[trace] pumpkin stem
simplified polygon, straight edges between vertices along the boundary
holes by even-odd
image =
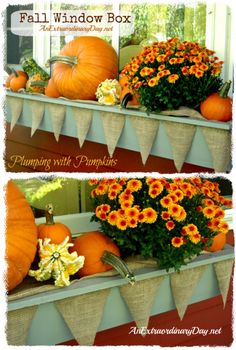
[[[76,56],[53,56],[46,62],[45,66],[48,67],[52,64],[56,62],[58,62],[71,65],[72,66],[73,66],[77,65],[78,61],[78,57]]]
[[[7,67],[6,65],[5,70],[9,76],[10,75],[12,74],[12,67],[11,69],[8,65]]]
[[[132,286],[135,282],[135,278],[133,274],[129,269],[127,265],[121,258],[114,254],[110,252],[105,250],[101,258],[102,262],[110,265],[124,278],[128,280],[128,281]]]
[[[223,85],[219,91],[219,96],[223,98],[226,98],[228,95],[229,90],[231,86],[231,81],[229,80],[230,81],[226,81]]]
[[[32,81],[31,84],[31,86],[42,87],[46,87],[48,85],[48,81],[38,80],[34,81]]]
[[[131,93],[129,92],[126,94],[125,94],[121,102],[121,106],[122,108],[126,108],[129,101],[131,101],[133,97]]]
[[[12,75],[13,73],[15,77],[18,77],[19,75],[15,69],[13,68],[11,69]]]
[[[46,224],[49,225],[53,225],[55,224],[53,214],[53,206],[52,204],[48,204],[46,207],[45,214],[46,220]]]

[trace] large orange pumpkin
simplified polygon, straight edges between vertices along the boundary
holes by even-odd
[[[134,277],[123,260],[120,259],[120,251],[117,245],[113,242],[111,238],[98,231],[92,231],[83,234],[77,237],[74,241],[74,246],[70,248],[72,252],[75,251],[77,252],[78,256],[84,256],[85,260],[84,265],[78,272],[79,277],[82,277],[111,270],[113,267],[124,277],[132,284],[134,283]]]
[[[29,204],[21,191],[12,181],[8,181],[6,188],[6,259],[7,265],[6,278],[7,290],[10,291],[23,281],[28,272],[36,254],[37,246],[37,225],[36,227],[34,216]]]
[[[73,241],[72,240],[72,235],[69,228],[64,224],[59,222],[55,222],[54,220],[53,213],[53,208],[52,204],[48,204],[46,208],[45,214],[46,218],[46,222],[38,225],[38,238],[43,240],[46,238],[50,238],[51,240],[50,244],[51,243],[55,244],[59,244],[64,241],[64,240],[68,235],[69,237],[69,242]]]
[[[86,36],[82,37],[78,37],[68,43],[63,47],[58,56],[52,57],[49,61],[50,63],[54,63],[52,75],[53,80],[60,95],[70,99],[95,100],[96,96],[95,95],[98,85],[106,79],[112,79],[116,78],[118,70],[118,57],[116,52],[110,44],[101,38],[90,36]]]
[[[232,98],[228,96],[228,92],[230,88],[231,82],[232,81],[227,81],[222,87],[219,92],[215,93],[213,93],[204,100],[200,105],[200,111],[203,116],[204,117],[209,120],[213,120],[226,122],[232,119]]]

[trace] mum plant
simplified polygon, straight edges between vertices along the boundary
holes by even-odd
[[[132,179],[127,178],[94,180],[88,181],[92,188],[91,195],[95,210],[92,220],[99,222],[102,231],[116,242],[120,249],[123,257],[139,255],[144,258],[156,258],[158,266],[167,270],[172,267],[177,270],[190,259],[211,246],[214,237],[220,232],[228,233],[228,223],[224,221],[225,212],[222,206],[231,206],[231,201],[220,195],[219,184],[199,177],[166,179],[145,177],[140,179],[136,178]]]
[[[177,109],[181,106],[197,109],[202,101],[212,93],[218,91],[222,84],[220,76],[223,61],[220,62],[214,51],[210,50],[205,47],[193,42],[186,41],[182,42],[177,38],[173,38],[166,41],[156,42],[149,46],[147,46],[125,66],[121,74],[127,76],[130,89],[139,97],[140,104],[146,107],[148,111],[152,111],[159,112],[163,110]]]

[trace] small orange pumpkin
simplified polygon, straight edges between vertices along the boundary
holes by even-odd
[[[214,236],[212,244],[208,249],[208,251],[213,252],[215,252],[223,249],[226,243],[226,234],[221,232],[219,233],[215,236]]]
[[[37,248],[37,228],[32,210],[25,197],[18,187],[11,179],[7,184],[6,189],[6,207],[7,211],[6,216],[6,259],[7,265],[6,278],[7,290],[10,291],[23,281],[26,276],[35,257]]]
[[[72,240],[72,236],[70,231],[68,227],[62,223],[58,222],[54,222],[53,212],[53,208],[52,204],[50,204],[46,206],[45,217],[46,215],[46,223],[39,224],[38,227],[38,239],[42,239],[49,238],[51,239],[51,243],[55,244],[59,244],[64,241],[64,240],[68,235],[69,237],[69,242],[73,241]]]
[[[22,71],[16,71],[13,69],[12,68],[13,75],[10,80],[9,82],[9,86],[12,91],[17,92],[21,89],[25,88],[28,80],[28,77],[26,73]]]
[[[127,76],[123,75],[122,75],[119,80],[119,82],[122,88],[121,96],[120,101],[121,99],[121,104],[124,108],[128,105],[134,105],[132,106],[139,105],[139,102],[137,96],[135,96],[133,92],[129,89],[128,84],[128,80]]]
[[[5,82],[5,86],[6,88],[10,88],[10,83],[12,79],[18,76],[22,76],[26,78],[27,80],[28,78],[28,76],[26,72],[20,70],[16,70],[16,72],[13,68],[9,68],[8,66],[7,70],[8,74],[9,74]]]
[[[84,256],[85,258],[84,266],[78,271],[78,275],[81,277],[103,272],[110,270],[112,266],[106,263],[104,263],[101,259],[105,250],[111,252],[120,258],[120,252],[118,247],[109,237],[98,231],[93,231],[89,232],[83,234],[79,236],[73,241],[74,245],[71,249],[71,251],[76,251],[78,255]]]
[[[77,237],[74,241],[74,245],[70,250],[77,252],[78,256],[84,256],[85,258],[84,265],[78,272],[79,277],[82,277],[95,274],[104,272],[112,269],[113,268],[117,270],[117,271],[122,277],[127,279],[129,283],[133,285],[135,281],[135,277],[126,264],[120,257],[120,251],[118,247],[112,239],[102,233],[98,231],[91,231],[83,234]]]
[[[204,100],[200,105],[200,111],[203,117],[209,120],[213,120],[225,122],[230,121],[232,118],[232,98],[228,96],[228,92],[230,88],[231,82],[232,81],[227,81],[217,93],[213,93]]]

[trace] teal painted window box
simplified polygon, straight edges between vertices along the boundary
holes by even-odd
[[[180,318],[184,318],[185,313],[188,305],[222,294],[222,310],[227,295],[234,258],[234,251],[232,246],[226,245],[224,250],[216,253],[202,254],[182,268],[180,274],[172,270],[168,272],[159,269],[154,266],[142,266],[135,271],[136,282],[133,286],[116,274],[95,276],[74,281],[69,287],[57,288],[51,284],[46,292],[39,282],[32,296],[26,291],[19,297],[21,291],[17,288],[8,298],[8,331],[7,335],[9,344],[20,345],[51,345],[61,343],[74,338],[82,345],[92,345],[97,332],[135,321],[138,327],[147,327],[149,317],[177,308]],[[55,220],[65,223],[71,229],[73,237],[81,233],[98,229],[98,224],[90,221],[91,213],[83,213],[56,217]],[[232,229],[232,210],[227,210],[225,219]],[[133,303],[138,297],[138,304],[142,308],[137,310]],[[190,295],[184,295],[186,290],[190,290]],[[41,223],[44,219],[38,218],[36,222]],[[145,293],[139,293],[143,289]],[[185,300],[184,305],[181,300]]]

